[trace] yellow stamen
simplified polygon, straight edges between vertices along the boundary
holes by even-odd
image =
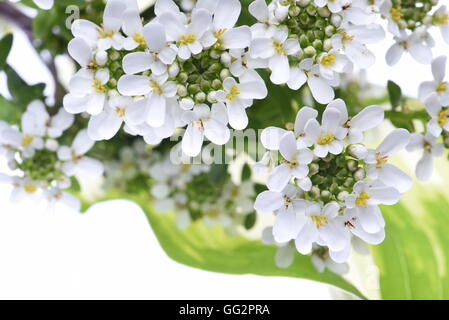
[[[335,139],[334,135],[329,133],[329,134],[324,135],[319,138],[317,143],[319,144],[317,145],[326,145],[331,143],[336,140]]]
[[[33,142],[34,138],[34,137],[30,135],[26,135],[22,138],[22,142],[21,143],[23,147],[27,147]]]
[[[35,185],[31,184],[25,184],[24,187],[25,192],[29,193],[32,194],[30,193],[35,193],[37,191],[37,187]]]
[[[222,49],[223,51],[224,47],[223,38],[223,34],[228,30],[226,29],[222,29],[213,33],[215,37],[217,40],[215,44],[212,46],[216,49]]]
[[[350,35],[348,34],[344,31],[341,32],[342,37],[342,41],[344,42],[351,41],[356,37],[354,35]]]
[[[445,109],[447,110],[443,110],[438,113],[438,120],[437,120],[440,127],[443,127],[448,123],[449,119],[449,109]]]
[[[118,116],[121,118],[125,117],[126,112],[126,108],[124,107],[119,107],[117,106],[115,110]]]
[[[449,15],[446,13],[442,13],[444,14],[434,16],[434,20],[433,18],[435,24],[440,26],[443,25],[448,25],[449,23]]]
[[[142,35],[138,33],[137,33],[133,35],[133,40],[138,43],[141,47],[145,47],[147,46],[146,41],[143,35]]]
[[[390,10],[390,14],[392,19],[397,22],[401,20],[403,16],[403,12],[402,14],[401,9],[400,7],[398,8],[391,8]]]
[[[328,223],[328,219],[327,217],[319,216],[312,216],[311,218],[312,220],[315,224],[317,228],[320,228],[326,226]]]
[[[232,101],[236,99],[240,93],[239,87],[235,85],[234,85],[229,92],[226,97],[226,99]]]
[[[101,39],[112,38],[116,32],[108,30],[103,27],[100,28],[97,28],[97,31],[99,35],[98,37]]]
[[[98,94],[99,93],[106,93],[107,90],[106,87],[100,80],[96,79],[93,82],[92,86]]]
[[[286,56],[287,54],[286,50],[284,48],[283,44],[275,40],[274,42],[273,40],[273,46],[275,50],[275,51],[278,55],[282,55]]]
[[[335,64],[335,55],[331,54],[324,56],[321,60],[321,64],[325,66],[330,66]]]
[[[154,80],[150,80],[150,86],[154,94],[156,94],[160,96],[163,94],[163,90],[159,84],[159,83]]]
[[[383,164],[386,164],[388,161],[388,156],[382,156],[380,152],[377,152],[376,155],[376,168],[378,169],[382,168]]]
[[[178,45],[185,45],[192,44],[196,42],[196,36],[193,34],[186,34],[188,35],[183,35],[178,41]]]
[[[436,88],[436,92],[439,94],[445,93],[448,89],[448,85],[447,82],[440,82],[437,86]]]
[[[356,198],[355,203],[357,206],[361,206],[365,208],[367,207],[367,200],[371,199],[371,198],[367,193],[363,191],[360,195]]]

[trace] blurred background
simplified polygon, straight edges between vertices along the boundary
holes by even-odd
[[[228,275],[202,271],[182,265],[170,259],[161,248],[143,212],[137,205],[127,201],[112,201],[95,205],[84,216],[60,206],[49,212],[45,204],[39,205],[33,203],[9,204],[10,187],[0,185],[0,299],[92,299],[96,298],[109,299],[319,299],[352,298],[342,292],[327,285],[300,279],[276,277],[264,277],[249,275]],[[419,83],[432,78],[430,66],[420,65],[406,55],[394,69],[387,66],[384,56],[392,40],[388,37],[381,44],[370,47],[377,56],[377,63],[366,74],[366,81],[385,86],[388,80],[392,80],[401,86],[406,95],[416,97]],[[0,36],[6,32],[14,32],[14,45],[7,61],[30,85],[44,81],[47,85],[46,92],[49,96],[56,90],[51,75],[28,42],[25,33],[0,20]],[[347,277],[366,293],[369,298],[379,298],[378,271],[371,258],[352,255],[350,263],[353,269]],[[60,56],[56,61],[60,78],[67,81],[75,70],[69,59]],[[440,173],[433,182],[423,186],[429,190],[444,185],[447,160],[441,158],[435,170]],[[403,168],[412,174],[418,155],[407,155],[399,160]],[[434,58],[449,51],[437,31],[434,36],[438,45],[434,48]],[[0,72],[0,94],[8,96],[4,75]],[[139,1],[141,7],[150,6],[152,1]],[[6,170],[5,163],[0,163],[1,171]],[[33,9],[26,12],[33,16]]]

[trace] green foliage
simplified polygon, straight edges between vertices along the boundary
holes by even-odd
[[[402,102],[402,91],[400,87],[396,83],[392,81],[388,81],[387,87],[390,99],[391,106],[393,111],[397,111],[397,109],[401,106]]]
[[[409,194],[400,204],[392,207],[383,207],[382,210],[386,220],[386,239],[381,245],[373,247],[375,261],[380,270],[380,281],[381,295],[383,299],[449,299],[449,274],[447,270],[449,266],[449,234],[447,230],[449,223],[449,203],[446,196],[440,193],[432,193],[419,186],[414,193]]]
[[[7,35],[3,37],[0,41],[0,71],[5,69],[7,65],[6,61],[12,46],[13,42],[13,35],[11,34],[7,34]]]
[[[7,82],[9,91],[12,97],[12,101],[16,103],[24,109],[32,101],[37,99],[44,100],[44,94],[45,84],[42,83],[34,85],[29,85],[18,75],[14,69],[9,66],[6,66],[5,70],[7,77]]]

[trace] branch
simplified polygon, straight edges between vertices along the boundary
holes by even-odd
[[[38,53],[38,49],[35,44],[35,40],[33,32],[32,19],[23,13],[18,9],[14,6],[9,3],[5,2],[0,2],[0,16],[2,16],[11,23],[21,29],[26,35],[29,41],[33,46]],[[60,104],[65,94],[65,90],[59,81],[55,64],[53,57],[47,61],[38,54],[42,61],[46,66],[50,72],[54,81],[55,85],[55,94],[54,96],[56,104]]]

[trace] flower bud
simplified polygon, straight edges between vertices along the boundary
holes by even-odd
[[[183,97],[187,96],[188,92],[186,87],[182,85],[178,85],[177,88],[177,92],[178,96]]]
[[[229,70],[228,69],[224,69],[222,70],[221,70],[220,74],[220,78],[223,80],[231,76],[231,74]]]
[[[206,101],[206,94],[204,92],[200,92],[195,95],[195,102],[198,104],[202,103]]]
[[[304,49],[304,53],[307,57],[311,57],[315,56],[316,52],[316,49],[312,46],[308,46],[308,47]]]
[[[346,191],[343,191],[339,193],[337,197],[338,200],[341,201],[345,201],[345,200],[349,195],[350,194]]]
[[[338,14],[332,14],[331,19],[331,23],[337,28],[339,28],[341,25],[342,21],[342,17]]]
[[[174,78],[175,77],[179,74],[180,69],[178,64],[176,63],[172,64],[168,69],[168,72],[169,76]]]
[[[368,151],[366,147],[364,145],[360,144],[353,144],[348,148],[349,152],[350,155],[358,159],[363,160],[367,155]]]
[[[184,110],[189,110],[193,109],[194,105],[195,105],[194,101],[190,98],[185,98],[181,100],[179,106]]]
[[[366,173],[364,169],[362,168],[361,168],[356,171],[355,172],[353,176],[356,181],[360,181],[366,178]]]
[[[95,61],[98,65],[103,66],[107,63],[108,59],[108,55],[106,51],[100,51],[96,53],[95,57]]]
[[[223,65],[228,66],[231,64],[232,58],[229,53],[226,52],[221,55],[220,60]]]

